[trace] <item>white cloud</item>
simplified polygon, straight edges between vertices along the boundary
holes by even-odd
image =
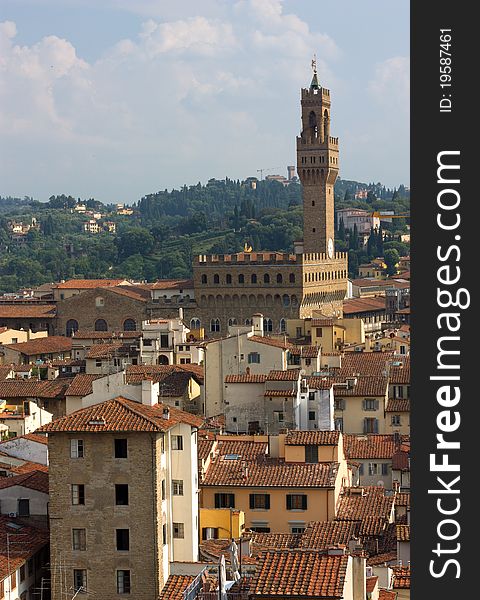
[[[389,58],[376,66],[374,78],[370,82],[368,86],[369,91],[378,103],[385,106],[392,103],[403,111],[408,113],[409,109],[410,85],[409,58],[400,56]]]

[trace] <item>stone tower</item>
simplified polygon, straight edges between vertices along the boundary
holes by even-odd
[[[303,249],[305,253],[325,253],[330,259],[334,255],[334,184],[338,175],[338,138],[330,137],[330,118],[331,110],[330,91],[319,85],[314,61],[314,73],[310,88],[301,90],[302,130],[301,135],[297,139],[297,171],[303,187],[304,231]]]

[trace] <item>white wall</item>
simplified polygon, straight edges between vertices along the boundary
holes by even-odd
[[[15,512],[18,512],[18,499],[30,499],[30,515],[47,515],[48,513],[47,507],[49,500],[49,495],[45,493],[18,485],[0,489],[0,508],[1,514],[7,514]]]
[[[28,461],[39,463],[44,465],[48,465],[48,445],[37,442],[21,437],[10,439],[0,444],[0,451],[14,457]]]

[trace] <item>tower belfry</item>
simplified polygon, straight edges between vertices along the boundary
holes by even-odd
[[[301,135],[297,137],[297,171],[303,186],[304,232],[303,248],[306,253],[325,253],[332,259],[334,252],[334,184],[338,175],[338,139],[330,136],[330,118],[331,110],[330,91],[319,84],[315,57],[312,61],[313,76],[310,87],[301,90],[301,110],[302,128]]]

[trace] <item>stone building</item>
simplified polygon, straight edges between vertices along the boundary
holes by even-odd
[[[227,331],[227,326],[250,324],[251,314],[259,311],[264,314],[265,331],[275,333],[285,331],[285,319],[310,317],[315,310],[327,316],[342,316],[342,303],[347,291],[347,255],[334,252],[334,184],[338,174],[338,138],[330,137],[330,91],[320,86],[315,72],[309,89],[301,89],[302,133],[297,139],[297,171],[303,186],[304,224],[304,240],[295,247],[294,253],[262,252],[243,252],[231,255],[202,255],[194,257],[193,272],[196,306],[194,318],[209,334],[214,336]]]
[[[141,403],[118,397],[73,413],[42,428],[49,436],[50,528],[51,538],[52,600],[63,598],[63,587],[106,600],[117,599],[122,593],[139,600],[157,598],[169,574],[169,562],[174,561],[198,561],[197,429],[202,425],[202,420],[188,413],[156,403],[156,398]]]

